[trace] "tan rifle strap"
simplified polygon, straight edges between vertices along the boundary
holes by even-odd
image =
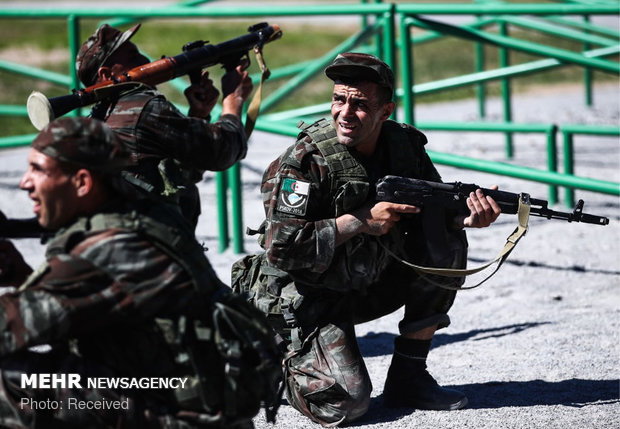
[[[428,278],[426,278],[429,282],[439,287],[452,290],[461,290],[472,289],[478,287],[496,273],[508,256],[516,246],[519,240],[527,233],[530,208],[529,194],[523,193],[519,195],[519,204],[517,213],[518,221],[518,227],[509,235],[503,248],[499,253],[497,257],[477,267],[469,269],[461,269],[439,268],[427,267],[416,265],[402,259],[384,245],[378,240],[383,247],[389,254],[400,262],[412,268],[419,273],[435,275],[446,277],[461,277],[471,275],[479,272],[487,268],[496,262],[500,261],[492,273],[477,284],[473,286],[461,287],[450,286],[435,282]]]
[[[247,110],[246,116],[245,129],[246,137],[248,140],[254,128],[257,118],[259,114],[262,94],[262,86],[264,81],[270,77],[270,71],[264,61],[261,48],[257,46],[254,49],[257,61],[261,71],[261,77],[259,85],[253,97]]]

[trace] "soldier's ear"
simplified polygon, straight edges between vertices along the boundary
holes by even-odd
[[[79,197],[84,197],[88,195],[92,191],[94,182],[93,177],[90,171],[85,169],[80,169],[72,176],[72,182],[75,188],[76,194]]]
[[[395,109],[396,104],[392,101],[388,102],[383,105],[383,109],[382,120],[386,120],[391,116]]]
[[[98,69],[97,74],[97,82],[109,80],[113,79],[112,78],[112,71],[110,67],[103,66]]]

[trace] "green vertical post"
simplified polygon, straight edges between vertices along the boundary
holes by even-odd
[[[398,80],[397,69],[395,50],[396,52],[394,15],[395,6],[392,4],[390,11],[383,14],[382,29],[383,27],[383,59],[392,69],[394,73],[395,84]],[[395,109],[391,116],[392,119],[397,120],[397,109]]]
[[[511,97],[511,93],[510,78],[502,78],[501,83],[501,88],[503,104],[504,122],[512,122]],[[509,57],[509,52],[507,48],[500,48],[499,52],[500,68],[508,67],[510,62]],[[507,159],[513,158],[514,151],[513,150],[512,132],[506,132],[506,146],[505,150]],[[507,24],[503,22],[499,22],[499,31],[502,36],[507,36],[508,34]]]
[[[476,85],[476,89],[478,106],[478,115],[481,119],[486,117],[486,106],[485,102],[486,98],[486,88],[485,83],[481,82]],[[485,58],[484,45],[479,42],[475,42],[475,71],[480,72],[484,71],[485,67]]]
[[[414,126],[415,117],[414,116],[415,110],[414,106],[415,100],[415,95],[413,92],[413,81],[412,46],[409,28],[409,20],[405,15],[401,14],[399,20],[400,44],[401,63],[400,64],[400,76],[402,84],[403,93],[402,104],[404,113],[404,117],[403,121]]]
[[[367,27],[369,23],[368,21],[368,17],[366,14],[362,14],[361,19],[361,28],[365,28]],[[360,3],[363,4],[367,4],[368,0],[360,0]]]
[[[244,247],[243,243],[244,237],[243,224],[242,201],[241,172],[240,163],[238,162],[227,170],[228,183],[231,191],[232,239],[233,247],[233,251],[238,254],[244,252]]]
[[[592,106],[593,101],[592,90],[592,77],[593,73],[591,68],[586,66],[583,70],[584,70],[584,76],[585,102],[586,106]],[[591,44],[587,42],[583,42],[583,50],[587,51],[591,48]],[[586,23],[590,23],[590,19],[589,15],[584,15],[583,18]]]
[[[383,58],[384,54],[383,50],[384,34],[381,32],[379,32],[375,34],[374,39],[374,47],[375,53],[374,51],[375,56],[380,57],[378,58]],[[375,16],[375,22],[378,22],[380,18],[378,14],[376,15]],[[379,4],[383,1],[381,0],[374,0],[374,4]]]
[[[553,172],[557,172],[557,143],[556,145],[557,125],[552,125],[546,134],[547,140],[547,155],[548,171]],[[548,198],[551,205],[558,203],[558,188],[554,185],[550,185],[548,190],[549,194]]]
[[[77,75],[77,71],[74,65],[74,60],[77,56],[78,50],[81,45],[80,26],[80,20],[74,15],[69,15],[67,18],[67,22],[68,40],[70,60],[69,74],[71,79],[71,83],[72,87],[69,90],[80,88],[80,82]],[[77,108],[68,114],[72,116],[81,116],[82,112],[82,108]]]
[[[563,156],[564,174],[573,175],[574,171],[573,140],[573,135],[570,131],[564,130],[563,133]],[[574,207],[574,189],[570,187],[565,187],[565,205],[568,207]]]
[[[217,207],[218,233],[218,252],[222,253],[229,247],[229,238],[227,206],[227,187],[226,172],[216,172],[215,175],[216,199]]]

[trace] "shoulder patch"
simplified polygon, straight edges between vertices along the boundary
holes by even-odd
[[[281,212],[303,217],[306,213],[310,190],[310,183],[291,178],[284,178],[281,185],[276,210]]]

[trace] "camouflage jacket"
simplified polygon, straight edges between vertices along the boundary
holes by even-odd
[[[175,371],[173,358],[154,318],[176,319],[183,314],[189,314],[205,310],[205,300],[198,299],[194,279],[216,292],[226,287],[217,278],[206,258],[201,247],[193,238],[190,226],[174,211],[160,205],[150,206],[148,214],[144,214],[145,203],[140,203],[143,207],[138,211],[132,210],[114,211],[78,219],[69,227],[60,231],[49,244],[46,253],[46,261],[17,291],[0,296],[0,358],[37,344],[47,344],[60,347],[69,345],[85,358],[102,364],[118,373],[134,376],[164,376]],[[163,230],[183,246],[184,259],[179,258],[151,234],[152,225]]]
[[[353,149],[347,149],[350,159],[361,166],[365,173],[363,179],[368,183],[359,189],[367,189],[363,195],[346,183],[342,186],[334,186],[334,177],[319,146],[307,132],[300,133],[297,142],[272,163],[264,173],[261,189],[266,218],[263,247],[269,264],[286,272],[298,281],[321,287],[331,287],[325,280],[331,271],[342,269],[343,263],[351,269],[351,261],[344,261],[352,252],[365,253],[365,259],[371,261],[380,259],[374,252],[381,252],[381,247],[369,246],[372,240],[367,234],[361,234],[336,249],[336,217],[341,214],[336,201],[349,194],[350,201],[343,206],[351,211],[374,198],[374,184],[379,177],[389,174],[439,181],[440,177],[425,150],[426,137],[414,127],[387,120],[383,125],[377,149],[371,159],[363,159]],[[329,125],[322,139],[328,144],[338,145],[333,126]],[[360,280],[367,283],[372,279],[366,278],[365,267],[360,266]],[[336,287],[353,288],[357,286],[344,284]],[[330,273],[336,278],[343,273]]]
[[[194,206],[198,198],[194,184],[202,179],[204,171],[224,171],[246,156],[247,148],[247,139],[241,121],[233,115],[223,115],[219,121],[211,123],[204,119],[185,116],[158,91],[143,86],[125,94],[113,102],[101,102],[94,107],[90,115],[103,120],[116,132],[123,142],[130,150],[137,166],[130,169],[131,175],[126,178],[139,187],[157,195],[171,196],[179,189],[191,189],[186,193],[195,194],[189,199]],[[184,213],[191,211],[199,211],[199,207],[185,208]],[[198,214],[191,214],[187,217],[194,222]],[[175,161],[166,163],[165,167],[159,164],[162,160]]]

